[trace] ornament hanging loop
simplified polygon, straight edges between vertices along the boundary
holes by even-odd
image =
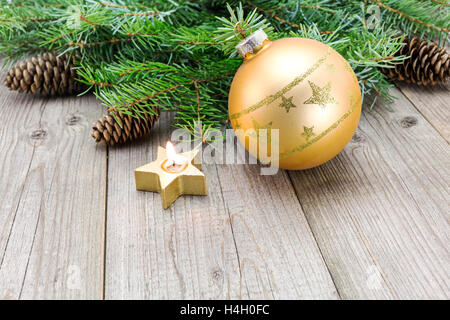
[[[259,29],[240,42],[235,48],[239,55],[245,60],[247,60],[251,58],[264,48],[269,42],[267,34],[262,30],[264,29]]]

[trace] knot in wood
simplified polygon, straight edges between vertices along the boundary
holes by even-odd
[[[400,122],[401,127],[405,128],[409,128],[416,125],[418,121],[416,117],[410,116],[405,116]]]
[[[33,140],[44,140],[47,135],[47,131],[46,131],[42,129],[37,129],[31,133],[30,138]]]
[[[355,133],[352,138],[352,141],[356,143],[360,143],[365,141],[365,137],[361,134],[359,132],[355,132]]]
[[[70,126],[72,126],[79,122],[81,118],[79,116],[75,115],[69,115],[66,120],[66,124]]]
[[[220,280],[222,278],[223,274],[223,272],[219,269],[217,269],[213,271],[212,274],[212,278],[215,280]]]

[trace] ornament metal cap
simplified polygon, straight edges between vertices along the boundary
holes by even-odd
[[[239,43],[235,48],[239,54],[243,59],[249,53],[256,53],[256,48],[262,46],[264,41],[269,39],[268,38],[267,34],[262,30],[264,29],[259,29],[253,33]]]

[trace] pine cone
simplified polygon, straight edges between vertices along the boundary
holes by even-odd
[[[381,71],[390,78],[414,83],[420,85],[433,85],[447,82],[450,75],[450,58],[445,48],[439,48],[437,44],[433,42],[429,42],[425,40],[422,40],[416,36],[410,39],[407,36],[404,40],[405,44],[395,56],[406,55],[404,56],[411,56],[401,64],[395,65],[395,68],[381,68]]]
[[[74,57],[69,54],[65,54],[59,57],[53,53],[44,53],[44,54],[29,58],[24,61],[18,62],[7,74],[3,84],[12,90],[16,90],[33,94],[38,93],[49,96],[58,96],[76,94],[86,90],[87,86],[75,80],[76,73],[73,62]]]
[[[160,113],[160,107],[154,107],[153,109],[157,115],[153,115],[146,113],[143,115],[145,119],[138,117],[136,118],[129,115],[123,114],[117,111],[112,111],[98,120],[97,122],[93,124],[93,128],[91,132],[92,137],[103,145],[113,146],[117,144],[121,144],[127,142],[140,138],[148,134],[156,121],[159,117]],[[120,127],[117,121],[118,121],[121,125]],[[114,117],[115,114],[116,120]]]

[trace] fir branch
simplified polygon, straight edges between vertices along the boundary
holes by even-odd
[[[83,48],[87,48],[96,46],[100,46],[104,45],[113,44],[125,41],[131,41],[134,37],[155,35],[155,33],[127,33],[125,34],[126,38],[115,38],[101,41],[93,42],[82,42],[84,41],[76,42],[70,42],[66,44],[69,47]]]
[[[282,18],[278,15],[273,13],[272,12],[278,9],[282,9],[284,7],[280,7],[276,9],[270,9],[266,10],[257,6],[253,4],[250,5],[250,6],[261,12],[265,14],[271,14],[272,17],[276,20],[283,23],[296,28],[300,29],[301,25],[287,20]],[[298,6],[299,8],[310,9],[325,9],[324,7],[318,6]],[[321,30],[320,33],[323,34],[331,34],[335,31],[331,30]],[[285,8],[289,8],[292,7],[291,4],[290,6],[286,6]],[[331,11],[334,12],[336,11]]]
[[[450,29],[445,27],[440,27],[430,23],[427,23],[419,19],[409,15],[408,14],[397,9],[391,7],[378,0],[369,0],[379,6],[381,8],[385,9],[398,15],[415,23],[431,29],[433,29],[440,32],[444,32],[449,33]]]
[[[13,19],[8,19],[0,18],[0,23],[16,23],[20,21],[21,22],[43,22],[54,21],[58,20],[55,18],[51,18],[33,17],[16,17]]]
[[[134,16],[142,16],[140,17],[147,16],[156,17],[156,16],[161,13],[157,11],[152,11],[154,12],[131,12],[125,13],[121,15],[119,15],[119,17]]]
[[[141,114],[149,111],[153,105],[157,104],[167,111],[176,111],[177,126],[192,131],[191,122],[193,118],[204,122],[204,131],[219,128],[225,124],[227,118],[226,103],[226,93],[229,82],[239,63],[239,60],[225,60],[217,62],[207,59],[199,62],[198,68],[183,66],[175,66],[154,62],[145,62],[141,63],[130,61],[110,66],[102,65],[100,70],[95,70],[87,66],[81,69],[82,82],[93,85],[97,85],[95,92],[98,98],[112,111],[119,111],[125,114]],[[217,102],[224,107],[217,108]],[[221,70],[222,74],[217,76]]]
[[[271,13],[275,11],[280,11],[284,9],[297,9],[295,10],[302,9],[307,9],[320,10],[324,11],[328,13],[336,14],[340,14],[339,11],[333,9],[325,6],[316,4],[306,5],[300,5],[298,2],[294,4],[288,4],[274,8],[267,9],[266,11],[267,13]],[[254,3],[250,3],[250,6],[257,7]]]
[[[89,84],[93,86],[99,87],[100,89],[103,88],[107,87],[110,88],[120,87],[120,84],[113,84],[104,82],[100,82],[93,80],[89,80],[86,82],[83,83]]]
[[[269,37],[272,33],[273,29],[267,22],[265,18],[257,13],[257,9],[255,9],[246,16],[245,17],[244,12],[241,2],[238,7],[234,10],[227,3],[227,9],[230,15],[229,19],[222,17],[216,17],[223,24],[216,29],[216,40],[223,44],[223,51],[231,56],[237,55],[234,49],[236,40],[240,41],[244,39],[253,32],[259,29],[263,29]]]
[[[148,9],[151,7],[144,5],[126,5],[110,3],[102,2],[102,0],[99,4],[105,7],[117,8],[126,9],[141,9],[143,8]]]
[[[437,4],[443,5],[445,6],[449,6],[450,4],[450,3],[444,1],[438,0],[430,0],[433,2]]]
[[[209,133],[222,128],[228,122],[227,97],[232,76],[241,63],[241,59],[231,59],[235,45],[254,31],[263,28],[271,40],[287,37],[306,37],[327,43],[347,59],[355,72],[364,95],[392,100],[389,90],[392,86],[379,67],[393,68],[405,58],[395,55],[401,46],[401,37],[395,36],[398,29],[409,35],[419,34],[426,39],[449,37],[448,3],[441,0],[351,0],[345,1],[323,0],[255,0],[239,2],[239,0],[169,0],[155,0],[151,2],[143,0],[19,0],[11,4],[5,0],[0,0],[0,53],[11,59],[41,51],[55,50],[60,54],[77,50],[81,58],[76,70],[81,82],[87,84],[107,108],[137,117],[152,113],[156,104],[164,111],[175,111],[176,126],[193,132],[195,121],[202,120],[201,140],[209,141]],[[380,8],[382,19],[375,29],[369,29],[366,18],[370,8]]]

